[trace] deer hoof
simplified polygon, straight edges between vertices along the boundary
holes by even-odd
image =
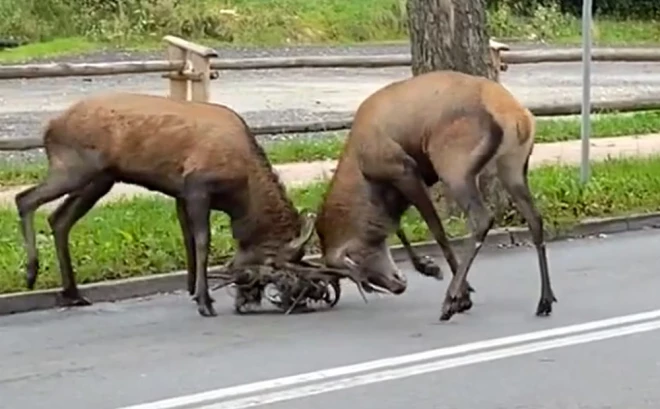
[[[198,304],[198,311],[201,316],[206,317],[212,317],[217,315],[217,314],[213,306],[209,303],[210,304]]]
[[[246,314],[255,310],[255,305],[251,303],[246,302],[246,303],[239,304],[235,304],[234,309],[236,313],[241,315]]]
[[[425,276],[432,277],[441,280],[445,277],[441,269],[430,256],[423,256],[414,264],[414,268],[420,273]]]
[[[238,314],[245,314],[256,311],[261,304],[262,295],[260,289],[255,287],[248,289],[240,288],[234,285],[225,287],[234,299],[234,311]]]
[[[93,305],[91,301],[79,294],[78,290],[63,290],[60,294],[60,300],[59,304],[63,307],[80,307]]]
[[[552,304],[557,301],[555,297],[553,296],[549,296],[545,297],[542,297],[537,307],[536,315],[539,316],[547,316],[551,315],[552,311]]]
[[[240,314],[240,315],[247,314],[251,312],[255,312],[258,308],[259,307],[259,303],[247,300],[243,300],[242,302],[236,302],[234,306],[234,309],[235,313]]]
[[[440,317],[440,321],[448,321],[454,314],[458,313],[458,309],[459,309],[457,301],[451,301],[447,302],[447,300],[443,305],[442,312]]]
[[[473,304],[469,296],[470,295],[462,297],[458,301],[458,312],[461,313],[469,310],[472,308]]]
[[[469,292],[466,292],[458,296],[452,296],[448,295],[445,300],[443,304],[441,318],[440,316],[440,321],[448,321],[453,315],[457,313],[461,313],[471,309],[473,304],[470,298]]]
[[[201,296],[194,297],[198,307],[198,312],[201,316],[205,317],[209,317],[216,316],[217,314],[212,304],[213,304],[214,300],[208,293]]]

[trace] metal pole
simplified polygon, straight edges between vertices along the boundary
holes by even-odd
[[[591,62],[591,43],[592,9],[592,0],[583,0],[582,27],[583,51],[582,61],[583,75],[582,109],[581,113],[582,117],[581,136],[581,181],[583,184],[588,181],[590,168],[589,163],[590,125],[590,90],[591,86],[590,82]]]

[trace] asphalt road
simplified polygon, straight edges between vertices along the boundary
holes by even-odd
[[[236,317],[231,311],[231,300],[221,291],[215,294],[219,316],[213,319],[200,318],[187,295],[165,295],[142,300],[98,304],[84,309],[43,311],[0,318],[0,408],[33,409],[65,407],[69,409],[238,409],[247,407],[342,409],[529,408],[557,409],[578,408],[657,408],[660,403],[660,353],[658,349],[660,309],[658,263],[659,230],[646,231],[549,244],[549,256],[553,282],[559,302],[552,317],[538,318],[533,315],[540,290],[534,250],[527,247],[489,250],[476,259],[470,280],[476,288],[474,309],[443,324],[437,320],[446,282],[436,282],[409,272],[410,288],[402,297],[372,297],[366,305],[349,285],[339,305],[332,311],[290,316],[265,314]],[[643,317],[621,317],[651,311]]]
[[[211,101],[227,104],[242,114],[251,125],[258,125],[339,119],[351,115],[364,98],[379,88],[393,81],[411,76],[408,66],[377,69],[293,69],[238,71],[221,71],[218,79],[212,82]],[[44,122],[70,104],[86,95],[111,90],[135,91],[163,95],[167,93],[167,82],[157,74],[82,78],[78,77],[3,81],[0,96],[0,138],[8,138],[39,135]],[[580,63],[548,63],[544,64],[511,65],[502,76],[502,83],[526,104],[562,102],[579,102],[581,97],[582,77]],[[592,99],[597,100],[657,95],[660,91],[660,63],[593,63],[592,82]],[[351,47],[301,47],[270,49],[222,49],[220,55],[227,58],[300,55],[360,55],[409,53],[408,47],[400,45],[380,45]],[[148,58],[164,58],[158,54],[135,54],[99,53],[92,56],[69,58],[70,61],[111,61]],[[38,150],[31,153],[14,153],[9,156],[25,160],[41,155]],[[319,137],[307,135],[263,137],[262,141],[279,140],[286,138]],[[528,49],[533,46],[516,46],[511,49]]]

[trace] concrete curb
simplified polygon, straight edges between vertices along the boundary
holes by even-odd
[[[81,285],[80,291],[94,303],[121,300],[148,296],[161,293],[171,293],[181,291],[185,288],[185,271],[176,271],[170,273]],[[650,228],[660,228],[660,212],[624,217],[617,217],[587,220],[567,230],[546,235],[549,242],[600,234],[611,234]],[[0,295],[0,315],[5,315],[54,308],[58,308],[59,289],[47,289]],[[531,240],[528,228],[517,227],[492,230],[485,242],[482,252],[504,247],[520,246]],[[413,246],[419,253],[441,258],[441,253],[435,241],[415,243]],[[408,257],[402,245],[391,246],[392,256],[396,262],[408,261]],[[468,236],[452,239],[452,246],[464,246],[467,242]],[[313,255],[305,258],[318,261],[318,255]]]

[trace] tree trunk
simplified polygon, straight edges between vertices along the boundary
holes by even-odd
[[[430,71],[447,69],[485,77],[496,80],[499,67],[495,67],[490,56],[489,36],[486,30],[486,9],[484,0],[407,0],[407,8],[412,60],[412,74],[417,75]],[[479,186],[497,221],[501,220],[511,205],[500,184],[493,176],[492,169],[488,169],[479,179]],[[433,194],[441,212],[451,216],[461,214],[453,200],[448,200],[444,192],[434,189]],[[445,197],[445,203],[442,207],[442,197]]]

